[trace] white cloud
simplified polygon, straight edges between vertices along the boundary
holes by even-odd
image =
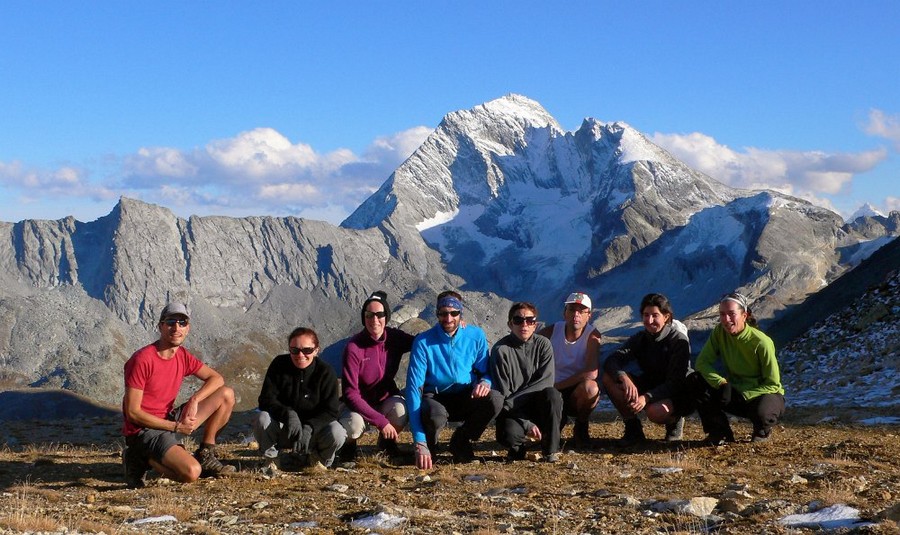
[[[892,211],[900,211],[900,198],[891,196],[887,196],[885,200],[885,206],[887,209],[884,213],[888,213]]]
[[[54,170],[49,170],[37,168],[27,168],[20,162],[14,161],[10,163],[0,162],[0,185],[20,192],[20,202],[33,202],[37,199],[44,198],[52,198],[87,197],[94,200],[112,199],[116,197],[116,193],[112,190],[105,187],[96,185],[90,182],[86,172],[71,166],[64,166]]]
[[[823,204],[823,195],[832,195],[841,191],[858,174],[872,169],[887,158],[887,152],[884,148],[856,153],[827,153],[819,151],[806,151],[766,150],[750,147],[740,152],[719,143],[713,138],[705,134],[695,133],[685,135],[655,133],[650,139],[692,167],[730,186],[751,189],[773,189],[804,198],[821,205],[830,206],[830,202]]]
[[[377,138],[360,156],[345,148],[321,154],[305,143],[294,143],[273,128],[259,128],[241,133],[232,138],[214,140],[204,146],[185,151],[166,147],[144,148],[122,159],[117,181],[123,193],[169,206],[196,207],[195,213],[277,213],[310,217],[324,217],[337,224],[378,188],[396,167],[412,154],[433,130],[426,127],[416,127],[391,135]]]
[[[889,140],[893,143],[896,150],[900,151],[900,115],[887,115],[882,111],[877,109],[873,109],[869,111],[868,122],[864,126],[864,130],[867,134],[884,138]]]
[[[421,126],[409,129],[390,136],[378,137],[366,151],[364,156],[367,161],[393,162],[395,168],[410,156],[425,140],[433,130],[427,127]]]

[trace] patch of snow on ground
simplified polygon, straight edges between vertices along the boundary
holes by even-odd
[[[779,523],[785,526],[796,527],[805,527],[823,529],[835,529],[851,527],[861,527],[869,524],[860,521],[859,510],[843,504],[838,504],[810,513],[789,515],[780,519]]]
[[[421,222],[416,225],[416,229],[421,232],[433,227],[452,221],[458,214],[460,210],[456,210],[452,212],[439,212],[432,217]]]
[[[858,406],[885,408],[900,407],[900,346],[900,324],[895,319],[900,312],[900,269],[890,275],[886,281],[847,306],[829,316],[778,352],[783,384],[789,405],[813,407],[844,406]]]

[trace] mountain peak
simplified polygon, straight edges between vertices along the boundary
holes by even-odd
[[[552,128],[561,131],[561,127],[554,117],[544,108],[538,102],[518,94],[510,94],[484,103],[467,110],[461,110],[447,114],[441,126],[470,131],[477,131],[501,126],[505,128],[513,127],[517,130]]]
[[[867,202],[858,208],[846,221],[847,223],[851,223],[862,217],[884,217],[884,214],[871,204]]]

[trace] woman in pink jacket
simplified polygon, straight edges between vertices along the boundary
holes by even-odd
[[[398,329],[387,327],[391,313],[385,291],[375,291],[367,298],[361,310],[361,319],[364,329],[348,341],[342,360],[342,378],[343,400],[346,406],[341,421],[348,433],[348,439],[341,453],[342,460],[349,461],[356,457],[356,441],[363,433],[367,423],[375,426],[379,431],[378,447],[393,457],[399,453],[396,441],[399,433],[406,425],[408,419],[404,400],[395,381],[402,355],[410,351],[414,337]]]

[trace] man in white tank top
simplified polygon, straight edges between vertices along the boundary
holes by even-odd
[[[561,392],[564,403],[564,424],[569,416],[576,418],[573,433],[576,448],[589,450],[591,443],[589,428],[590,415],[598,403],[600,390],[597,382],[601,339],[601,335],[590,323],[592,310],[590,297],[580,292],[574,292],[566,298],[563,315],[565,320],[548,326],[541,330],[539,334],[550,339],[554,351],[555,371],[555,388]]]

